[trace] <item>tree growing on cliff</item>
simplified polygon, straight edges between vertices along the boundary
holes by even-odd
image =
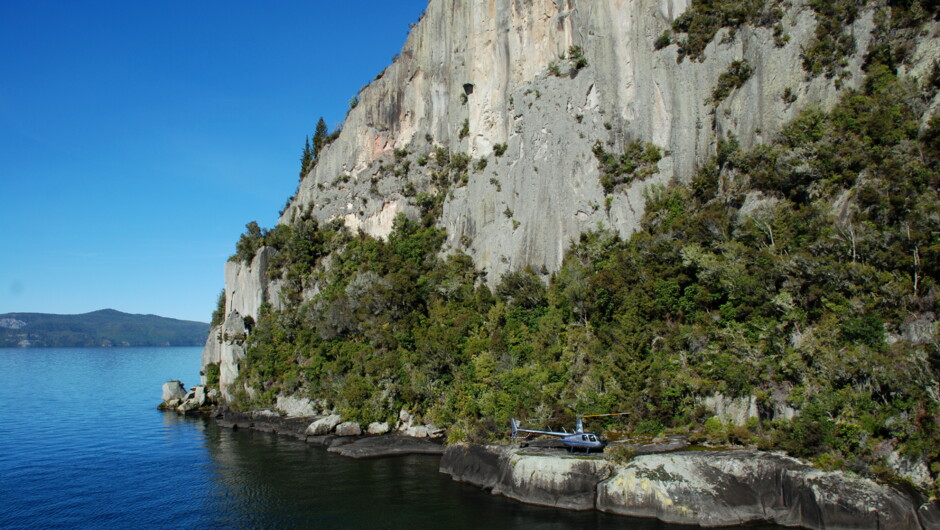
[[[262,230],[256,221],[250,221],[246,226],[246,232],[241,235],[239,240],[236,244],[236,253],[230,259],[230,261],[241,261],[245,263],[250,263],[258,249],[262,246],[263,238]]]
[[[328,143],[329,133],[326,123],[321,116],[317,124],[313,138],[313,152],[312,150],[313,158],[316,160],[323,147]]]
[[[318,158],[319,153],[325,145],[332,141],[328,128],[324,119],[320,116],[313,137],[312,145],[309,136],[306,139],[301,158],[300,178],[301,180],[314,165]]]
[[[305,140],[305,145],[300,159],[301,163],[299,178],[302,180],[305,175],[313,163],[314,157],[309,136],[307,136]]]

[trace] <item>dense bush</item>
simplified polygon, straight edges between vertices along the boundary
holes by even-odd
[[[717,86],[714,90],[709,101],[712,105],[717,107],[720,102],[727,98],[731,91],[741,87],[750,77],[754,70],[745,59],[731,63],[726,71],[719,75]]]
[[[600,181],[606,195],[612,193],[616,187],[630,183],[636,180],[643,180],[658,172],[658,163],[662,158],[662,150],[657,146],[648,142],[633,141],[628,143],[623,153],[618,156],[605,150],[602,142],[596,142],[593,148],[593,152],[598,161],[601,172]]]
[[[672,30],[679,34],[684,34],[684,38],[677,37],[674,41],[678,44],[679,60],[688,57],[693,60],[700,60],[706,48],[721,28],[727,28],[732,39],[737,28],[746,24],[768,27],[778,24],[783,14],[780,0],[693,0],[685,12],[673,21]],[[663,34],[657,41],[656,50],[668,45],[668,35]]]
[[[219,363],[213,363],[205,366],[206,386],[212,388],[217,388],[220,380],[220,368]]]
[[[856,52],[856,43],[854,37],[846,27],[854,22],[858,14],[860,5],[864,3],[857,0],[813,0],[809,3],[816,14],[817,24],[813,39],[803,53],[803,68],[813,77],[824,74],[828,78],[838,77],[841,79],[849,74],[845,69],[848,64],[848,58]]]
[[[244,263],[250,263],[257,251],[262,245],[262,232],[260,227],[255,221],[251,221],[246,226],[246,232],[240,236],[239,240],[236,244],[236,253],[228,259],[230,261],[240,261]]]
[[[217,305],[212,314],[210,325],[210,327],[214,327],[223,323],[225,318],[226,297],[224,288],[222,289],[217,300]]]
[[[776,142],[744,151],[733,137],[722,139],[715,157],[701,167],[689,184],[650,188],[641,229],[627,241],[605,230],[585,234],[572,244],[558,272],[546,279],[529,270],[506,274],[491,293],[469,257],[459,252],[443,255],[444,232],[437,225],[442,195],[416,195],[425,214],[419,222],[400,217],[386,242],[311,221],[248,236],[246,246],[263,243],[278,249],[275,274],[299,280],[285,311],[265,310],[251,333],[239,383],[254,388],[254,402],[244,392],[240,406],[270,405],[277,393],[295,393],[328,400],[348,418],[365,422],[393,418],[401,406],[451,429],[450,439],[484,440],[503,436],[511,416],[542,425],[570,422],[574,413],[631,412],[625,428],[638,432],[684,431],[717,443],[756,444],[812,459],[822,468],[848,468],[862,474],[885,477],[887,455],[894,450],[940,469],[940,406],[935,395],[940,367],[937,335],[910,341],[904,323],[940,313],[940,155],[937,118],[919,132],[923,106],[916,84],[899,79],[888,66],[871,63],[864,86],[847,92],[831,111],[808,108],[782,130]],[[652,172],[661,154],[657,147],[635,142],[620,156],[594,150],[608,180],[605,191]],[[725,424],[702,409],[701,398],[716,394],[757,398],[761,416],[745,426]],[[440,171],[452,170],[453,157],[443,149],[434,157]],[[791,420],[774,414],[781,405],[799,411]],[[299,289],[312,285],[318,294],[304,301]]]

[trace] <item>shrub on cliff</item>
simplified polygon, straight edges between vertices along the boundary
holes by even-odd
[[[225,318],[225,312],[226,300],[225,289],[223,288],[220,293],[217,300],[217,305],[212,314],[212,318],[210,323],[210,327],[214,327],[223,323]]]
[[[743,151],[734,137],[722,139],[717,154],[686,184],[649,188],[641,229],[628,240],[603,231],[587,233],[573,244],[547,286],[530,270],[506,274],[492,293],[466,254],[441,255],[446,235],[436,224],[442,197],[425,195],[419,201],[427,211],[420,221],[398,218],[386,242],[363,235],[326,236],[326,228],[307,224],[313,253],[291,252],[287,229],[268,231],[266,241],[283,251],[283,268],[317,280],[318,294],[305,301],[297,295],[283,312],[265,310],[248,339],[248,353],[237,384],[253,386],[259,405],[269,406],[277,393],[297,393],[330,401],[347,417],[362,422],[387,419],[404,407],[442,425],[458,425],[460,439],[484,440],[501,436],[511,416],[542,425],[568,424],[576,413],[629,411],[631,429],[697,432],[714,441],[782,449],[825,466],[840,465],[868,475],[880,474],[892,450],[935,467],[940,469],[940,406],[934,394],[940,373],[935,337],[911,337],[909,320],[939,313],[940,160],[937,155],[935,120],[922,132],[917,131],[924,110],[915,85],[898,79],[889,68],[871,64],[864,87],[847,92],[830,112],[808,108],[770,144]],[[700,400],[715,395],[756,399],[760,417],[745,428],[707,417]],[[639,142],[622,156],[599,152],[599,163],[617,175],[653,171],[659,151]],[[435,156],[442,171],[452,164],[449,152]],[[789,418],[773,412],[783,406],[800,412]]]
[[[236,244],[236,253],[228,259],[230,261],[240,261],[246,263],[250,263],[255,254],[262,244],[262,232],[257,222],[253,221],[246,224],[246,232],[241,235],[239,240]]]

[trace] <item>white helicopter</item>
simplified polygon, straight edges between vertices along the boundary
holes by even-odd
[[[609,414],[599,414],[578,416],[576,420],[576,424],[574,432],[568,432],[564,430],[560,432],[528,429],[522,429],[518,420],[511,418],[512,438],[519,438],[519,433],[551,435],[561,438],[562,444],[571,452],[582,449],[587,452],[594,450],[602,450],[607,445],[607,441],[600,434],[589,432],[584,432],[582,418],[626,415],[630,413],[613,413]]]

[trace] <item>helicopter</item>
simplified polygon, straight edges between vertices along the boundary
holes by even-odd
[[[577,416],[574,432],[560,431],[549,431],[526,429],[522,429],[518,420],[511,418],[512,438],[519,438],[519,433],[536,434],[541,434],[559,437],[563,445],[571,452],[583,449],[586,453],[595,450],[603,450],[608,443],[600,434],[589,432],[584,432],[582,418],[624,415],[629,413],[612,413],[610,414],[601,414]]]

